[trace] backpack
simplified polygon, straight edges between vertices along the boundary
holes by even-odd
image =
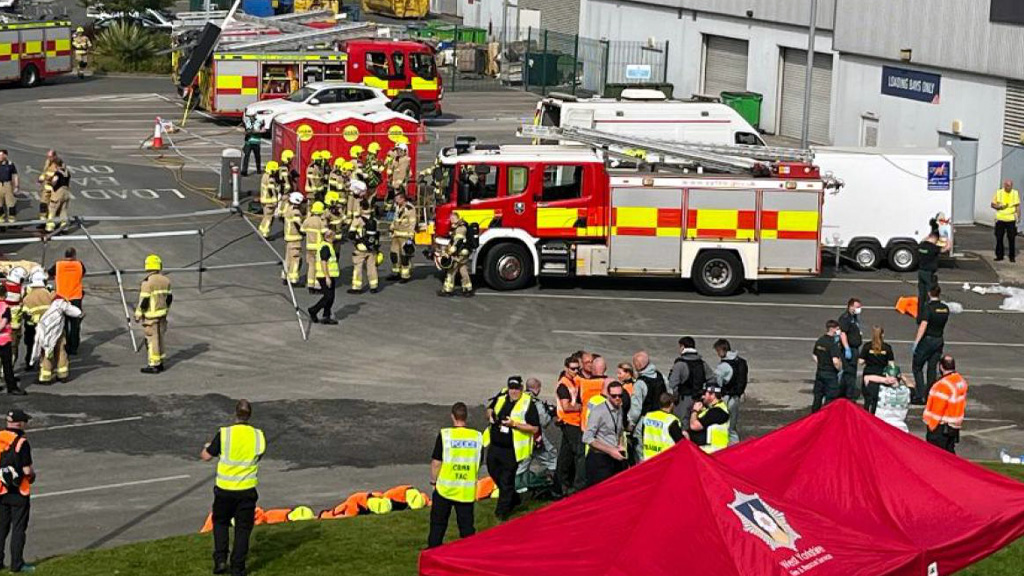
[[[647,388],[647,392],[642,404],[641,415],[645,415],[650,412],[660,409],[660,397],[662,393],[666,392],[666,383],[664,377],[660,372],[656,372],[656,376],[654,378],[641,375],[637,379],[646,382]]]
[[[19,446],[21,438],[16,436],[13,441],[3,447],[3,451],[0,454],[0,482],[6,489],[10,493],[19,493],[20,485],[24,476],[22,467],[16,449]]]
[[[480,230],[479,223],[474,222],[467,224],[467,233],[465,243],[465,248],[471,252],[479,248],[479,240]]]
[[[748,365],[746,360],[737,356],[736,358],[723,361],[729,364],[733,371],[732,377],[728,383],[724,387],[723,394],[731,396],[740,396],[744,394],[748,383]]]

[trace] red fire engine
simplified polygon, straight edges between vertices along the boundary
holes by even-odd
[[[72,71],[72,59],[70,22],[64,21],[43,21],[41,22],[14,22],[6,24],[0,23],[0,83],[11,82],[18,82],[27,87],[36,85],[43,79]]]
[[[675,172],[612,167],[603,153],[616,151],[605,145],[600,152],[585,146],[461,146],[442,151],[433,177],[444,199],[436,208],[436,242],[444,244],[451,211],[480,227],[479,248],[472,256],[471,270],[481,272],[486,284],[497,290],[525,288],[535,277],[574,277],[595,276],[691,278],[701,294],[724,295],[736,292],[744,281],[814,276],[820,272],[821,209],[824,190],[830,186],[811,163],[794,161],[764,163],[741,158],[736,162],[724,155],[721,145],[713,152],[694,151],[702,167]],[[731,174],[703,174],[703,166],[726,167]],[[619,148],[619,157],[643,156],[644,152]],[[666,163],[671,158],[663,153],[657,160]]]

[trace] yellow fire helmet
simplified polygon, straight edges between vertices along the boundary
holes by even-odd
[[[339,157],[334,160],[334,167],[340,169],[344,169],[344,165],[348,162],[344,159],[345,158]]]
[[[345,161],[342,166],[342,170],[350,172],[354,170],[355,166],[353,162],[349,161]]]
[[[340,202],[341,198],[339,193],[335,191],[329,191],[325,194],[324,201],[325,205],[329,207],[335,204]]]
[[[162,268],[162,260],[157,254],[151,254],[146,257],[144,267],[146,271],[160,271]]]
[[[269,174],[276,173],[279,169],[279,165],[277,161],[271,160],[266,163],[265,168],[265,172]]]
[[[318,151],[313,151],[310,157],[311,161],[316,161],[320,159],[320,152]]]
[[[286,163],[294,158],[294,152],[291,150],[286,150],[281,153],[281,161]]]
[[[384,256],[382,252],[377,252],[376,257],[376,264],[377,266],[381,266],[383,264],[384,260]]]
[[[379,143],[377,142],[373,142],[368,145],[367,149],[371,154],[375,154],[379,151],[381,147]]]
[[[76,28],[76,33],[81,34],[83,34],[85,31],[84,27],[80,26]]]
[[[322,150],[320,153],[320,158],[327,161],[331,160],[332,156],[331,152],[327,150]]]
[[[320,215],[325,211],[325,207],[323,202],[317,201],[312,204],[311,209],[311,213],[315,215]]]
[[[360,145],[354,145],[350,150],[350,158],[355,159],[359,157],[364,151],[364,148]]]

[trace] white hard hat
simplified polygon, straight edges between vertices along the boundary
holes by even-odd
[[[16,266],[11,268],[7,275],[9,281],[18,283],[22,283],[28,274],[25,268],[20,266]]]
[[[399,150],[406,151],[408,151],[408,146],[404,143],[400,143],[395,147]]]
[[[354,193],[365,193],[367,190],[367,186],[363,181],[356,179],[350,180],[350,185]]]
[[[47,278],[46,272],[40,268],[36,268],[29,276],[29,287],[36,288],[41,288],[45,287]]]
[[[299,192],[292,192],[289,196],[289,202],[293,205],[298,205],[302,203],[304,199],[304,195]]]

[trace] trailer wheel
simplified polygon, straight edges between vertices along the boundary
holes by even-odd
[[[701,294],[708,296],[728,296],[737,292],[744,276],[741,262],[732,252],[711,250],[699,254],[694,264],[691,276],[697,290]]]
[[[488,251],[484,266],[484,279],[491,288],[501,291],[517,290],[525,287],[531,282],[533,266],[529,252],[522,245],[514,243],[501,243]]]
[[[899,272],[909,272],[915,270],[918,265],[918,254],[916,246],[909,244],[897,244],[889,249],[887,261],[890,269]]]
[[[418,121],[421,119],[421,109],[417,102],[410,100],[403,100],[396,104],[394,110],[399,113],[406,115]]]
[[[21,79],[21,85],[24,87],[32,87],[37,85],[40,81],[39,72],[35,65],[30,64],[22,70]]]
[[[860,270],[866,271],[877,270],[880,266],[882,256],[880,246],[872,243],[863,243],[854,245],[849,251],[849,255],[853,261],[853,266]]]

